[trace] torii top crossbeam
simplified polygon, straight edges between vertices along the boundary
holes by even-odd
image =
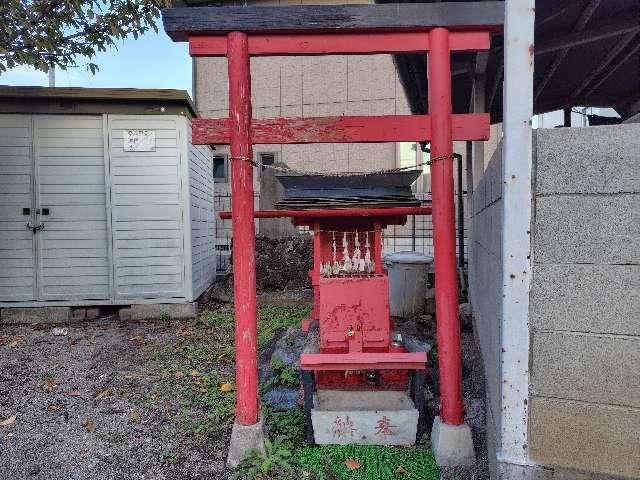
[[[226,56],[228,60],[229,90],[229,119],[193,119],[193,144],[230,144],[234,253],[233,257],[236,336],[237,423],[250,426],[258,421],[258,400],[256,300],[252,144],[305,143],[431,141],[432,209],[436,287],[436,307],[441,389],[441,417],[446,424],[460,425],[464,419],[461,385],[460,337],[459,331],[452,165],[452,140],[486,140],[489,134],[489,118],[487,114],[452,115],[450,51],[488,50],[490,32],[500,29],[503,21],[504,2],[465,2],[457,3],[345,5],[270,7],[215,7],[170,9],[163,12],[165,30],[175,41],[189,41],[191,56]],[[371,117],[344,117],[252,119],[250,68],[250,55],[319,55],[396,53],[400,52],[427,53],[430,115],[394,115]]]

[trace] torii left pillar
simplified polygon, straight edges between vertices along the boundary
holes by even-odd
[[[251,96],[250,63],[247,34],[240,32],[230,32],[227,36],[227,47],[229,90],[229,114],[231,126],[230,150],[231,158],[232,222],[234,245],[233,266],[234,276],[235,339],[236,351],[236,418],[233,428],[227,462],[230,467],[236,467],[251,449],[264,449],[263,423],[259,413],[258,397],[256,290],[254,204],[251,130],[252,109]]]

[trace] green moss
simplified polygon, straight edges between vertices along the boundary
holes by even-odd
[[[391,480],[395,479],[414,480],[439,480],[440,474],[432,453],[428,448],[409,448],[374,446],[348,445],[342,446],[306,447],[297,449],[294,453],[294,459],[300,464],[303,471],[323,473],[326,478],[336,478],[340,480]],[[351,470],[343,463],[347,460],[357,460],[362,465],[358,468]]]

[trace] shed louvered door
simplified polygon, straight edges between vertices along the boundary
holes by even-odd
[[[33,193],[32,122],[32,117],[28,115],[0,115],[0,301],[27,301],[35,299],[35,256],[33,239],[34,235],[26,226],[34,221]]]
[[[39,300],[96,300],[109,298],[109,267],[107,218],[105,188],[105,153],[102,116],[36,116],[34,122],[34,153],[36,169],[36,205],[39,210],[38,220],[45,228],[36,234],[38,257],[37,283]]]

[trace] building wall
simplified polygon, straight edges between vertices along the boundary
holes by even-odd
[[[356,56],[334,55],[322,56],[255,57],[251,59],[252,99],[254,118],[263,118],[285,116],[296,117],[359,115],[409,114],[410,110],[396,72],[391,55],[366,55]],[[392,143],[374,144],[255,145],[254,150],[256,155],[260,152],[276,152],[279,160],[292,168],[310,171],[366,171],[396,167],[397,145]],[[195,97],[199,112],[203,117],[215,118],[228,116],[228,87],[226,58],[196,58],[195,63]],[[308,2],[313,3],[345,3],[341,2]],[[220,151],[226,151],[226,147],[221,147]]]
[[[638,214],[640,210],[640,124],[582,128],[540,129],[534,132],[533,185],[533,263],[529,319],[530,341],[529,359],[530,379],[527,443],[529,466],[522,466],[528,472],[524,478],[576,480],[585,479],[640,478],[640,224]],[[501,251],[502,209],[502,153],[499,145],[474,191],[470,267],[470,292],[474,315],[474,330],[482,353],[487,385],[487,435],[492,478],[512,478],[501,472],[503,440],[500,433],[509,430],[509,424],[500,424],[503,386],[508,379],[501,363],[503,314],[501,310],[503,263],[508,251]]]
[[[187,147],[188,165],[188,176],[189,201],[191,228],[191,242],[192,298],[197,299],[214,280],[216,272],[215,237],[214,180],[211,166],[212,160],[212,153],[210,147],[201,145],[194,145],[189,142],[185,142]],[[191,138],[191,126],[189,121],[184,119],[187,138]]]
[[[471,238],[471,254],[469,264],[469,294],[473,307],[474,333],[481,352],[485,374],[487,401],[487,438],[489,457],[492,463],[491,470],[495,472],[496,449],[499,442],[499,423],[501,404],[501,377],[500,366],[502,271],[501,233],[502,227],[502,144],[498,143],[484,174],[474,189],[472,199]]]
[[[535,181],[534,263],[530,313],[531,349],[530,455],[537,462],[578,470],[636,478],[640,476],[640,171],[640,124],[578,128],[536,130]]]

